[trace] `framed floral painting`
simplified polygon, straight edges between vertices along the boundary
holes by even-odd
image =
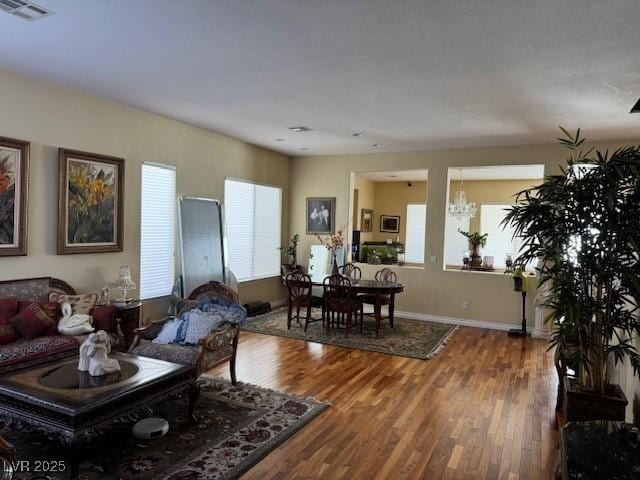
[[[115,252],[123,250],[123,207],[124,159],[113,157],[59,148],[59,189],[58,254]]]
[[[27,254],[28,181],[30,152],[30,142],[0,137],[0,256],[18,256]]]

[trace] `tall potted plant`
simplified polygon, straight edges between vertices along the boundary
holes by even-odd
[[[562,377],[559,402],[563,407],[566,420],[610,419],[624,420],[627,401],[620,387],[611,383],[611,368],[628,359],[636,375],[640,375],[640,355],[633,343],[633,338],[640,333],[639,307],[640,289],[640,147],[632,146],[621,148],[612,153],[584,149],[579,129],[574,136],[563,129],[565,137],[558,140],[571,151],[567,167],[561,174],[546,177],[541,185],[519,192],[516,205],[511,208],[502,225],[511,225],[524,243],[515,264],[522,266],[530,262],[539,265],[539,286],[547,285],[546,307],[551,311],[548,320],[554,324],[551,343],[556,349],[556,359],[561,371],[575,370],[575,374]]]
[[[458,229],[458,232],[468,239],[471,250],[471,266],[478,267],[482,265],[482,257],[480,254],[480,249],[486,246],[488,235],[487,233],[481,234],[478,232],[471,233]]]

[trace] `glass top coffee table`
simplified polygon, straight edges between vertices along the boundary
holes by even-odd
[[[135,420],[138,416],[146,415],[153,404],[186,393],[190,394],[189,417],[195,420],[194,409],[198,394],[195,367],[128,354],[116,353],[111,356],[120,362],[121,371],[98,377],[77,370],[78,357],[72,357],[16,371],[0,376],[0,416],[11,428],[26,431],[37,429],[44,431],[49,438],[72,447],[77,447],[103,434],[115,424]]]

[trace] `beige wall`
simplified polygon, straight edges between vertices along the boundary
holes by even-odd
[[[541,183],[542,179],[536,180],[482,180],[464,181],[463,188],[468,202],[475,202],[478,210],[476,216],[470,220],[470,232],[480,232],[480,212],[482,203],[499,203],[510,204],[514,203],[515,199],[514,195],[525,189]],[[453,201],[456,194],[459,189],[459,180],[450,182],[449,196],[450,202]]]
[[[375,209],[375,184],[373,181],[357,176],[355,178],[355,187],[358,191],[358,204],[353,215],[354,230],[359,230],[362,228],[361,221],[361,213],[362,209]],[[373,239],[373,233],[375,230],[375,223],[372,219],[372,232],[361,233],[361,242],[370,241]]]
[[[0,279],[8,279],[52,275],[65,280],[82,292],[95,291],[116,278],[120,264],[129,264],[135,281],[139,280],[139,227],[141,162],[151,161],[177,165],[177,192],[181,194],[222,199],[225,176],[246,178],[283,187],[283,214],[282,239],[288,236],[288,207],[290,176],[290,158],[228,137],[80,92],[37,81],[0,69],[0,135],[30,141],[32,154],[31,159],[28,257],[0,257]],[[120,253],[70,255],[56,256],[57,208],[57,152],[58,146],[125,158],[125,196],[124,251]],[[278,279],[269,279],[240,285],[242,301],[278,299],[284,297]]]
[[[392,170],[429,169],[426,252],[427,264],[422,268],[395,268],[401,280],[407,284],[406,292],[398,297],[397,308],[401,311],[505,324],[517,324],[520,317],[520,297],[512,292],[512,279],[501,274],[443,271],[442,259],[448,171],[448,167],[485,166],[519,164],[545,164],[545,173],[557,173],[559,164],[563,164],[568,153],[556,144],[459,149],[359,155],[316,156],[293,158],[291,174],[294,179],[291,189],[290,231],[305,232],[305,197],[336,196],[337,225],[351,223],[349,200],[354,183],[351,172],[374,172]],[[307,263],[308,247],[315,242],[314,237],[301,235],[300,262]],[[528,298],[527,319],[533,324],[533,299],[536,293],[532,291]],[[598,143],[597,147],[613,149],[623,143]],[[436,263],[430,263],[430,256],[436,256]],[[468,309],[463,308],[464,301],[468,302]]]
[[[410,188],[406,182],[375,182],[375,200],[373,230],[373,241],[385,241],[391,238],[394,242],[398,236],[401,242],[405,244],[406,226],[406,218],[407,204],[412,203],[425,203],[427,199],[427,182],[413,182]],[[380,219],[382,215],[400,216],[400,224],[399,233],[394,233],[380,232]]]

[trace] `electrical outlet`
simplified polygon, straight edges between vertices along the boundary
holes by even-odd
[[[464,310],[468,310],[470,305],[469,302],[470,301],[463,301],[462,306],[462,307]]]
[[[434,264],[437,262],[437,258],[434,254],[433,257],[432,255],[430,261],[433,265]]]

